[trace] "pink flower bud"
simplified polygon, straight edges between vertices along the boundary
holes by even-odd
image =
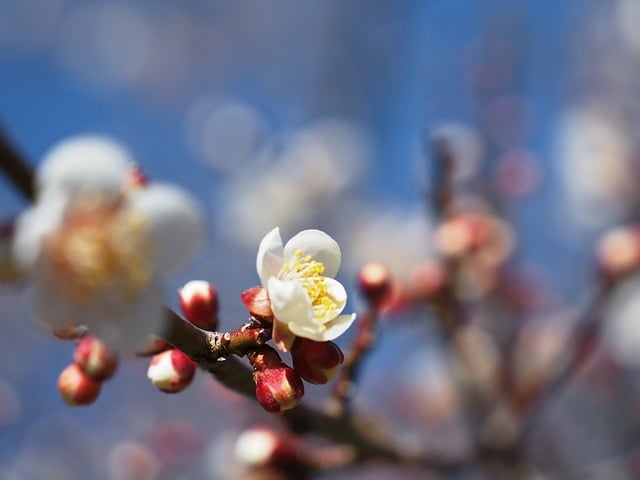
[[[425,260],[415,266],[411,274],[411,292],[415,297],[428,299],[436,297],[444,291],[447,285],[446,273],[444,267],[436,261],[432,260]]]
[[[332,380],[337,374],[344,361],[344,354],[336,344],[330,341],[324,342],[319,342],[301,338],[298,338],[291,351],[292,355],[294,368],[299,375],[305,380],[313,384],[325,384]]]
[[[282,434],[268,427],[253,427],[240,435],[236,441],[234,451],[236,459],[242,464],[248,467],[254,468],[261,467],[282,467],[294,465],[298,462],[300,453],[298,443],[292,436]]]
[[[73,357],[74,361],[86,375],[95,380],[99,381],[103,381],[111,377],[114,373],[118,364],[118,359],[115,353],[105,344],[97,338],[89,335],[81,339],[76,346]]]
[[[635,226],[626,226],[612,229],[606,232],[599,240],[596,253],[598,265],[602,273],[606,276],[615,278],[632,272],[640,267],[640,230]]]
[[[165,393],[176,393],[185,389],[191,382],[194,376],[196,370],[197,364],[191,360],[188,356],[178,349],[170,349],[156,355],[151,359],[147,374],[148,378],[152,381],[153,385]]]
[[[194,280],[185,284],[179,291],[179,295],[180,305],[187,319],[192,323],[200,328],[207,330],[216,330],[218,321],[218,313],[219,305],[217,291],[210,283],[205,281]]]
[[[256,398],[265,410],[274,413],[279,413],[293,408],[297,405],[304,394],[304,386],[300,377],[294,370],[282,362],[279,366],[255,372],[254,377],[256,385]]]
[[[95,380],[86,375],[76,363],[70,365],[61,372],[58,381],[58,388],[64,402],[71,406],[77,406],[88,405],[94,402],[97,398],[101,389],[101,382]]]
[[[385,265],[376,262],[372,262],[364,265],[360,270],[358,277],[358,283],[361,293],[372,306],[380,307],[388,297],[391,289],[391,279],[389,270]]]
[[[125,177],[125,187],[132,189],[143,188],[147,186],[149,182],[148,177],[144,173],[139,165],[135,164],[130,168]]]
[[[262,319],[271,321],[273,317],[273,313],[271,307],[270,300],[266,289],[262,287],[254,287],[245,291],[241,295],[241,300],[252,316]]]

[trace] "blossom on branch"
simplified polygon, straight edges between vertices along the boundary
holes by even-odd
[[[343,334],[355,320],[355,314],[340,315],[346,304],[347,296],[343,285],[334,279],[341,264],[341,251],[335,240],[320,230],[305,230],[292,237],[284,247],[277,227],[264,237],[259,246],[256,264],[261,283],[267,290],[274,316],[273,325],[273,340],[279,349],[285,351],[291,347],[296,336],[322,342],[332,340]]]
[[[37,198],[35,204],[21,215],[16,224],[13,252],[17,264],[30,275],[32,282],[29,300],[35,316],[54,331],[84,324],[91,333],[118,351],[131,352],[162,324],[163,317],[161,276],[174,272],[191,260],[202,244],[203,220],[196,204],[187,193],[171,185],[131,183],[129,177],[132,171],[131,157],[124,148],[107,138],[96,136],[81,136],[62,142],[46,156],[37,174]]]

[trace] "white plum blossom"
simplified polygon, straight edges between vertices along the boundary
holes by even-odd
[[[278,348],[285,351],[291,347],[296,336],[318,341],[330,341],[342,335],[355,320],[356,314],[340,315],[346,304],[347,296],[343,285],[334,278],[338,271],[341,263],[341,251],[336,241],[324,232],[317,230],[305,230],[292,237],[284,246],[279,232],[279,228],[275,228],[264,237],[259,246],[256,263],[257,271],[262,284],[267,290],[270,299],[274,320],[272,336]]]
[[[140,345],[148,335],[159,328],[163,319],[163,289],[160,277],[186,265],[199,250],[203,242],[203,218],[195,202],[187,193],[173,186],[160,184],[134,187],[127,180],[132,168],[130,153],[113,140],[98,136],[79,136],[65,141],[54,147],[44,159],[37,173],[37,198],[35,204],[18,218],[13,245],[13,254],[17,263],[31,278],[29,302],[34,315],[54,332],[75,325],[85,325],[91,333],[119,352],[130,352]]]

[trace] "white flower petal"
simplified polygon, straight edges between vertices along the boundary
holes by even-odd
[[[318,341],[324,341],[324,334],[325,330],[322,325],[318,324],[302,324],[290,322],[288,326],[290,331],[296,335],[300,337]]]
[[[159,279],[154,279],[147,290],[129,303],[124,303],[120,300],[111,305],[111,310],[108,305],[94,305],[92,314],[87,316],[84,322],[88,327],[90,332],[106,343],[118,353],[130,354],[136,351],[147,340],[148,335],[159,331],[164,321],[164,309],[163,305],[164,293]]]
[[[309,297],[301,284],[293,281],[281,281],[272,276],[268,281],[268,292],[271,303],[271,307],[275,317],[280,321],[286,324],[293,322],[297,323],[308,324],[312,323],[313,316]]]
[[[204,244],[204,223],[203,216],[196,202],[184,191],[170,185],[153,184],[132,194],[131,203],[131,210],[140,214],[149,222],[150,233],[153,244],[153,256],[154,264],[158,271],[164,274],[173,273],[183,267],[193,259]]]
[[[306,325],[298,323],[290,323],[289,328],[295,335],[312,340],[319,341],[328,341],[336,339],[344,333],[352,324],[355,320],[357,314],[351,314],[349,315],[341,315],[335,318],[330,322],[323,326],[321,325]]]
[[[324,326],[327,328],[323,336],[323,340],[326,341],[334,340],[343,334],[352,324],[356,318],[356,313],[341,315],[337,317]]]
[[[341,254],[340,247],[334,239],[324,232],[319,230],[312,229],[302,231],[290,239],[284,247],[284,260],[287,262],[295,257],[295,252],[299,250],[302,251],[303,257],[309,255],[316,261],[321,262],[324,266],[324,275],[328,277],[335,277],[339,269],[341,262]]]
[[[346,291],[341,283],[336,280],[332,278],[324,278],[325,282],[327,286],[327,295],[336,306],[333,317],[340,314],[346,305],[347,295]]]
[[[127,149],[122,145],[109,137],[98,135],[84,135],[67,139],[53,146],[45,156],[42,164],[37,171],[36,182],[39,194],[52,189],[59,190],[72,194],[83,193],[120,194],[128,166],[133,162],[133,158]]]
[[[40,254],[43,239],[49,234],[58,228],[63,219],[67,203],[66,198],[60,195],[52,195],[47,197],[47,201],[39,203],[21,214],[16,223],[12,247],[12,255],[17,264],[22,268],[26,270],[33,268]]]
[[[256,269],[261,281],[262,286],[266,287],[271,276],[277,276],[283,262],[283,245],[278,227],[276,227],[265,236],[260,243],[258,250],[256,261]]]

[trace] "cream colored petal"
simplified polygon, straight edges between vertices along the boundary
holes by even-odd
[[[284,261],[287,262],[294,258],[295,254],[298,250],[302,251],[303,257],[308,255],[324,265],[324,275],[328,277],[335,277],[339,269],[341,262],[341,253],[340,248],[335,240],[323,231],[311,229],[302,231],[290,239],[284,247]]]
[[[336,306],[336,307],[333,313],[330,317],[334,317],[340,314],[346,305],[347,295],[346,291],[341,283],[336,280],[332,278],[325,278],[325,282],[327,286],[327,294],[328,296]]]
[[[22,213],[16,223],[12,246],[12,255],[19,267],[28,271],[35,267],[41,251],[44,239],[59,227],[63,220],[66,207],[68,202],[66,197],[61,195],[51,195],[46,202],[40,203]]]
[[[278,227],[276,227],[265,236],[260,243],[258,250],[256,261],[256,269],[261,281],[262,286],[267,287],[270,276],[277,276],[283,262],[283,245]]]
[[[274,316],[281,322],[288,324],[292,322],[307,324],[312,323],[313,316],[310,301],[308,296],[302,285],[293,281],[281,281],[272,276],[268,281],[268,292]]]
[[[52,147],[46,154],[37,172],[36,181],[39,195],[46,191],[54,190],[61,191],[71,194],[85,193],[90,194],[118,194],[122,191],[124,178],[130,165],[133,161],[133,157],[125,147],[114,139],[100,135],[82,135],[63,140]]]
[[[132,354],[142,346],[150,334],[158,334],[164,323],[164,309],[163,305],[164,293],[162,285],[159,279],[154,279],[147,290],[141,293],[138,297],[125,302],[119,297],[110,298],[107,294],[93,304],[93,314],[88,316],[86,323],[91,333],[98,337],[118,352],[124,354]]]
[[[356,318],[356,314],[354,313],[352,314],[340,315],[327,324],[325,325],[326,329],[323,336],[323,341],[328,341],[333,340],[345,333],[348,328],[352,325]]]
[[[289,329],[297,336],[317,341],[328,341],[336,339],[344,333],[352,324],[356,318],[356,314],[351,314],[349,315],[341,315],[335,318],[324,326],[319,324],[314,325],[294,324],[289,324]]]
[[[165,184],[154,184],[135,192],[131,198],[131,210],[148,222],[154,265],[161,274],[171,274],[187,265],[200,251],[204,244],[204,218],[197,202],[186,192],[176,187]]]

